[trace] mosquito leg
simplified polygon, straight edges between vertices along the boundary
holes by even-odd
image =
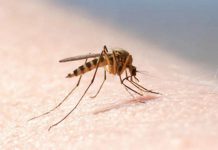
[[[127,70],[125,70],[126,78],[128,77],[128,73]]]
[[[124,86],[126,91],[127,91],[132,98],[134,98],[134,95],[128,90],[129,89]],[[126,71],[125,69],[126,79],[128,76],[127,69]]]
[[[132,91],[141,96],[144,96],[142,94],[134,90],[125,84],[123,82],[122,85],[123,85],[128,89]]]
[[[148,92],[146,89],[146,91],[135,84],[130,80],[128,79],[124,79],[126,80],[130,83],[135,87],[141,91],[141,92],[145,91],[143,92]]]
[[[139,79],[135,76],[133,76],[136,81],[139,82]]]
[[[60,106],[61,106],[64,101],[67,100],[67,99],[78,86],[79,86],[81,78],[82,78],[82,74],[79,78],[79,79],[76,85],[65,97],[59,104],[52,109],[38,116],[32,118],[27,121],[29,121],[33,120],[37,118],[39,118],[46,115],[50,113],[56,109]]]
[[[48,130],[49,132],[50,130],[50,129],[54,127],[55,126],[56,126],[63,121],[75,110],[82,100],[85,95],[89,89],[90,87],[93,83],[95,79],[96,74],[100,63],[100,58],[104,56],[103,55],[104,50],[102,51],[97,64],[93,77],[90,84],[89,85],[86,89],[85,91],[77,103],[70,112],[66,114],[63,118],[56,123],[50,126]]]
[[[99,93],[103,85],[106,80],[106,70],[104,70],[104,79],[98,91],[97,92],[94,96],[91,96],[91,98],[95,98]]]
[[[149,90],[141,86],[141,88],[139,85],[135,85],[138,84],[132,80],[131,81],[131,76],[129,76],[125,78],[121,81],[125,82],[123,81],[126,80],[130,83],[137,88],[142,91],[143,89],[145,92],[149,91]],[[129,80],[129,78],[130,78],[130,79]]]
[[[149,90],[142,86],[132,80],[129,80],[127,76],[126,80],[127,78],[127,82],[128,81],[137,88],[141,90],[145,90],[143,91],[155,94],[160,94],[160,93],[152,91],[153,90]]]
[[[123,80],[126,80],[132,84],[134,83],[130,82],[134,80],[131,79],[133,79],[132,76],[128,76],[126,72],[126,78]],[[137,86],[135,84],[134,86],[140,90],[142,93],[143,91],[143,90]],[[138,80],[137,77],[136,79]],[[134,77],[135,77],[135,76],[134,75]],[[130,80],[129,79],[130,77]]]
[[[163,95],[161,93],[152,91],[153,90],[149,90],[144,87],[141,85],[133,81],[130,82],[132,82],[136,85],[140,87],[146,91],[151,93],[156,94]]]
[[[120,81],[123,86],[124,84],[124,87],[128,89],[141,96],[144,96],[142,94],[136,91],[130,87],[125,84],[124,83],[125,80],[127,80],[126,77],[123,81],[122,79],[120,75],[119,74]]]
[[[141,86],[135,84],[138,84],[132,80],[131,81],[131,76],[128,76],[122,80],[124,82],[126,80],[138,89],[145,92],[148,92],[149,90]],[[130,78],[130,79],[129,80],[129,78]]]
[[[134,96],[129,90],[126,86],[124,86],[126,91],[127,91],[132,98],[134,98]]]
[[[124,84],[122,79],[120,74],[119,76],[121,83],[125,88],[127,92],[131,95],[132,95],[128,90],[128,89],[140,95],[141,95],[141,94],[131,88]],[[116,58],[115,52],[113,50],[113,58],[114,60],[113,69],[116,73],[117,72],[117,68],[118,62]],[[126,73],[127,75],[127,72]]]
[[[90,97],[91,98],[95,98],[99,93],[106,79],[106,70],[104,70],[104,79],[99,89],[95,95]],[[108,50],[105,44],[103,48],[103,49],[105,56],[105,58],[109,65],[109,62],[110,64],[108,53],[107,55]]]
[[[50,110],[38,116],[32,118],[27,121],[29,121],[39,118],[48,114],[55,110],[60,106],[61,106],[64,101],[67,100],[67,99],[72,93],[79,85],[82,77],[82,74],[79,78],[79,79],[76,85],[64,98],[59,104]],[[86,59],[85,63],[86,63],[88,59]]]

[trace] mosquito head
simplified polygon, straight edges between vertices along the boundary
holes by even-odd
[[[136,76],[136,73],[137,71],[135,66],[131,66],[133,67],[129,68],[130,70],[131,76]]]

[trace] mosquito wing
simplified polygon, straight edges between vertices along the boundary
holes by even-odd
[[[93,54],[81,55],[67,58],[61,60],[58,62],[66,62],[71,61],[75,61],[83,59],[91,58],[100,57],[101,54],[97,53],[99,54]]]

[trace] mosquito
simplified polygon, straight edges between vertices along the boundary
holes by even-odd
[[[68,74],[65,78],[70,78],[74,77],[79,76],[79,78],[76,85],[64,98],[59,104],[52,109],[38,116],[34,117],[29,120],[32,120],[41,117],[50,113],[62,105],[62,104],[73,92],[79,85],[82,77],[84,74],[92,70],[95,70],[94,74],[90,83],[74,107],[60,120],[54,124],[50,126],[48,130],[49,130],[55,126],[56,126],[66,119],[78,106],[89,89],[93,83],[94,81],[99,67],[104,67],[104,79],[100,86],[100,87],[95,95],[90,98],[95,98],[99,93],[102,88],[102,87],[106,80],[106,73],[108,72],[109,74],[118,75],[120,80],[121,85],[123,85],[128,92],[128,93],[132,95],[131,91],[141,96],[143,96],[142,92],[147,92],[155,94],[160,94],[160,93],[149,90],[144,87],[138,83],[136,83],[140,81],[139,80],[136,76],[137,71],[136,67],[132,65],[133,60],[132,55],[129,54],[129,52],[123,49],[112,49],[112,52],[108,52],[106,45],[104,45],[102,52],[97,54],[93,54],[83,55],[72,57],[66,58],[59,61],[61,63],[72,61],[75,61],[85,59],[85,63],[77,68],[73,72]],[[126,81],[137,89],[141,91],[140,92],[132,88],[125,84],[125,80]],[[125,72],[126,77],[122,79],[121,75]],[[87,60],[90,58],[95,58],[90,61]]]

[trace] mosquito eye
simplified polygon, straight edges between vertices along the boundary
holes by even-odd
[[[133,68],[132,71],[132,75],[135,76],[136,76],[136,68]]]

